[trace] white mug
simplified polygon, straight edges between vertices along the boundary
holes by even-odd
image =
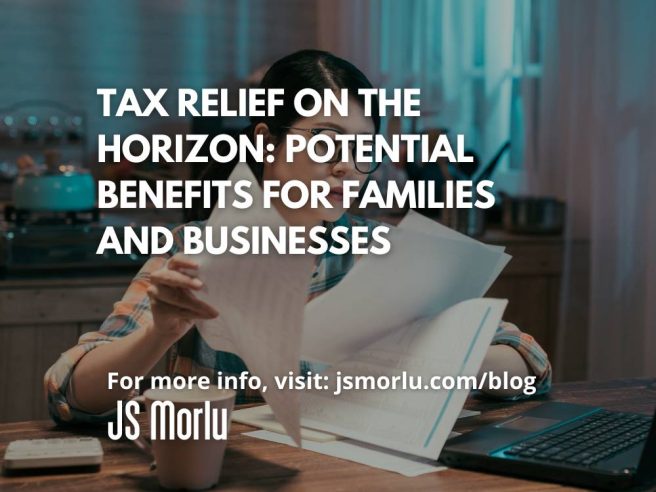
[[[230,416],[235,403],[236,392],[232,390],[208,389],[191,388],[182,390],[150,389],[144,392],[139,399],[145,401],[148,411],[151,439],[150,447],[155,460],[158,479],[162,488],[196,490],[209,488],[218,483],[222,466],[229,430]],[[145,440],[140,437],[138,445],[143,448]]]

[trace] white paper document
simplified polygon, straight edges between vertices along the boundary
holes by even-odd
[[[347,391],[336,397],[330,391],[305,391],[301,400],[302,425],[379,446],[436,460],[463,406],[469,390],[465,389],[385,390],[379,389]],[[474,299],[459,303],[431,319],[418,321],[400,328],[325,371],[334,382],[337,375],[386,377],[389,381],[395,376],[401,378],[403,373],[421,378],[426,385],[432,376],[466,377],[475,378],[508,301],[493,299]]]
[[[284,435],[286,433],[283,427],[276,419],[269,405],[260,405],[252,407],[232,411],[231,420],[275,433]],[[312,429],[301,427],[301,437],[303,441],[325,442],[343,439],[343,437],[333,434]],[[458,416],[458,418],[467,418],[479,415],[479,411],[463,409]]]
[[[261,405],[232,411],[231,418],[232,421],[241,423],[279,434],[285,434],[286,432],[282,426],[276,419],[269,405]],[[301,437],[303,441],[326,442],[341,439],[341,437],[334,434],[328,433],[306,428],[301,428]]]
[[[443,237],[458,240],[472,244],[476,244],[480,247],[485,247],[498,254],[498,261],[487,282],[481,290],[480,296],[483,296],[489,289],[494,281],[503,270],[512,257],[505,253],[505,247],[498,245],[491,245],[482,243],[471,237],[456,231],[422,215],[414,211],[410,210],[400,223],[399,227],[409,230],[426,233],[439,237]]]
[[[391,228],[388,237],[391,243],[391,251],[384,256],[368,255],[359,260],[339,284],[310,302],[305,311],[302,348],[301,353],[304,359],[332,365],[348,357],[384,336],[416,319],[428,318],[461,301],[481,297],[511,257],[503,252],[453,231],[446,233],[443,226],[430,220],[432,229],[416,225],[420,220],[413,211],[397,228]],[[412,226],[403,226],[406,221]]]
[[[367,465],[373,467],[398,473],[409,477],[413,477],[447,469],[433,460],[424,459],[362,443],[348,439],[328,442],[322,442],[308,441],[304,439],[302,443],[302,448],[315,452]],[[287,436],[263,430],[244,433],[244,435],[256,438],[294,446],[293,441]]]
[[[200,264],[199,277],[205,285],[205,290],[197,296],[216,308],[220,313],[218,318],[198,323],[200,333],[211,348],[235,353],[244,360],[251,374],[258,376],[269,389],[263,395],[275,414],[277,419],[296,442],[300,442],[299,407],[299,391],[274,389],[274,377],[298,371],[299,366],[303,313],[307,297],[307,290],[314,264],[314,257],[307,255],[280,255],[273,253],[265,255],[212,255],[206,252],[193,257]],[[229,207],[214,210],[206,226],[285,226],[286,222],[274,208],[266,209],[262,206],[263,192],[248,167],[240,164],[230,176],[231,180],[250,180],[253,184],[249,190],[255,202],[252,207],[242,210]],[[231,203],[236,197],[230,186],[225,203]]]

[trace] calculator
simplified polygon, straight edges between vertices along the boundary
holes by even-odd
[[[102,462],[103,454],[101,443],[97,438],[89,437],[72,437],[68,438],[60,438],[21,440],[11,442],[6,449],[4,457],[4,467],[6,471],[48,468],[89,467],[98,468]]]

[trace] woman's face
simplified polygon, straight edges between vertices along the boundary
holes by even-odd
[[[309,190],[312,181],[325,181],[335,193],[329,195],[328,200],[333,208],[322,206],[312,208],[310,202],[300,209],[288,209],[280,201],[273,203],[290,225],[313,226],[323,221],[334,222],[346,211],[341,196],[342,181],[358,181],[361,188],[367,176],[359,172],[355,167],[351,153],[349,152],[350,160],[346,162],[326,163],[315,163],[305,151],[295,153],[293,162],[286,163],[286,137],[282,135],[273,153],[274,159],[272,164],[265,163],[263,176],[264,180],[278,180],[283,184],[291,180],[298,180],[306,184]],[[372,118],[364,116],[363,106],[355,99],[350,97],[348,107],[348,116],[333,115],[328,117],[320,115],[308,118],[301,118],[289,125],[299,129],[290,129],[286,131],[308,139],[313,136],[308,130],[320,128],[329,128],[344,134],[373,134],[375,129]],[[264,133],[265,137],[268,130],[265,124],[261,123],[255,127],[255,133]],[[295,201],[298,196],[289,195]]]

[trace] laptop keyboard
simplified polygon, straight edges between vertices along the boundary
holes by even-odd
[[[579,466],[590,466],[600,461],[611,457],[646,439],[650,428],[652,417],[634,414],[604,411],[600,411],[580,420],[578,426],[563,431],[556,429],[517,443],[504,451],[504,455]]]

